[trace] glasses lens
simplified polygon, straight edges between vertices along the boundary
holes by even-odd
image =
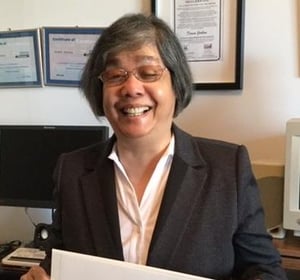
[[[161,66],[157,65],[146,65],[138,67],[135,71],[134,70],[136,78],[144,82],[152,82],[156,81],[161,78],[162,73],[164,70]]]
[[[128,72],[121,68],[114,68],[108,69],[102,73],[99,77],[102,81],[104,83],[112,85],[116,85],[120,84],[124,82],[128,79],[130,73],[131,73],[139,80],[143,82],[152,82],[156,81],[160,79],[163,72],[166,68],[162,68],[161,66],[157,65],[144,65],[139,67],[138,67],[131,72],[128,71]]]
[[[127,73],[125,70],[118,68],[114,68],[116,69],[109,69],[105,71],[100,75],[100,79],[105,83],[112,84],[118,84],[124,82],[127,78]]]

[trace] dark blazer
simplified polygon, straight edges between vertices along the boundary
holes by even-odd
[[[224,142],[193,137],[173,125],[175,137],[175,152],[170,172],[149,251],[147,265],[217,279],[286,279],[280,264],[280,256],[273,246],[271,238],[265,229],[264,216],[255,179],[252,173],[248,154],[245,147]],[[55,177],[57,209],[54,216],[53,228],[47,245],[48,249],[54,247],[87,254],[123,260],[114,177],[113,162],[107,158],[116,139],[112,137],[109,141],[70,153],[62,155],[57,165]],[[49,273],[50,255],[42,265]]]

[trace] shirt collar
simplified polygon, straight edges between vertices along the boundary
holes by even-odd
[[[174,155],[175,143],[175,139],[174,134],[172,134],[171,139],[167,148],[166,153],[165,151],[164,156],[172,156]],[[115,142],[112,149],[112,150],[108,157],[110,159],[115,161],[115,160],[119,161],[119,158],[117,152],[117,147]]]

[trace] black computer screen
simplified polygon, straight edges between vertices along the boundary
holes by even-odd
[[[0,126],[0,205],[39,208],[52,208],[54,204],[53,201],[53,184],[52,175],[58,158],[61,153],[67,152],[108,139],[108,127],[104,126]]]

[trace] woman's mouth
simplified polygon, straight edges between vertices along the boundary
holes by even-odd
[[[128,115],[126,116],[132,117],[139,116],[147,112],[152,108],[148,106],[142,106],[140,107],[134,107],[124,108],[122,111],[122,113]]]

